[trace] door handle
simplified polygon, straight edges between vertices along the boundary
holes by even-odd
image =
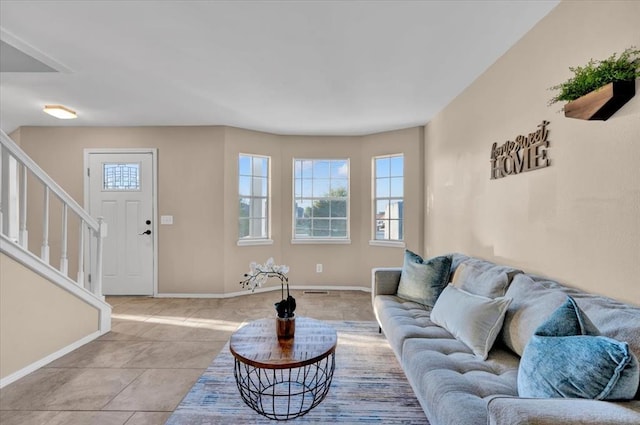
[[[147,230],[142,233],[138,235],[150,235],[152,233],[151,230]]]

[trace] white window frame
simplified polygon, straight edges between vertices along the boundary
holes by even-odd
[[[405,247],[405,222],[406,224],[404,203],[406,203],[405,198],[405,159],[403,153],[395,153],[376,156],[372,157],[372,222],[371,233],[372,237],[369,244],[373,246],[398,247]],[[402,197],[393,196],[383,197],[377,197],[377,186],[378,180],[376,164],[377,160],[388,158],[390,159],[396,157],[402,157],[403,161],[402,178],[402,182],[403,190]],[[403,210],[400,218],[402,223],[402,239],[381,239],[377,238],[377,204],[379,200],[401,200],[403,204]],[[389,175],[388,177],[382,177],[388,180],[396,176]]]
[[[292,167],[292,235],[291,244],[350,244],[350,207],[351,191],[350,187],[351,179],[351,169],[350,158],[293,158]],[[316,237],[312,236],[302,237],[296,237],[296,223],[297,219],[296,214],[296,206],[298,200],[330,200],[333,198],[327,197],[296,197],[296,161],[312,161],[313,163],[325,161],[345,161],[348,169],[346,178],[347,182],[346,213],[346,233],[345,237]]]
[[[238,199],[238,207],[242,198],[257,199],[262,199],[266,198],[266,215],[265,219],[266,231],[265,235],[258,237],[252,236],[240,237],[240,221],[242,218],[239,209],[237,216],[238,246],[269,245],[273,244],[271,237],[271,156],[239,152],[238,157],[236,178],[237,176],[237,183],[236,187]],[[267,192],[266,196],[257,196],[252,193],[248,196],[243,196],[240,192],[240,160],[242,156],[251,157],[253,162],[253,158],[267,159],[267,168],[266,173],[267,183],[266,187]],[[255,178],[253,166],[248,177]],[[251,212],[248,219],[251,223]],[[244,173],[242,176],[247,177]],[[259,178],[263,178],[261,175]]]

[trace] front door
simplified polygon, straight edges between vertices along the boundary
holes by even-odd
[[[154,295],[154,233],[155,227],[153,205],[154,194],[153,169],[153,153],[99,153],[89,152],[88,157],[88,203],[90,215],[95,218],[102,216],[107,225],[107,235],[103,243],[103,295]]]

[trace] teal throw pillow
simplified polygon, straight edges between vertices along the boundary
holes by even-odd
[[[448,284],[451,264],[451,258],[447,256],[436,257],[426,260],[409,250],[405,250],[404,261],[399,285],[397,291],[398,296],[405,299],[433,307],[438,297],[444,288]]]
[[[640,378],[640,368],[637,360],[627,343],[599,335],[599,331],[578,306],[573,298],[568,297],[566,302],[553,313],[546,322],[539,326],[525,348],[520,363],[518,373],[518,392],[520,397],[543,398],[581,398],[603,400],[612,400],[633,399],[638,389]]]

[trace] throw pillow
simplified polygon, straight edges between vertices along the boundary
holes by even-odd
[[[451,259],[449,256],[442,256],[429,259],[425,261],[418,255],[408,250],[405,250],[404,261],[399,284],[397,291],[397,296],[412,301],[433,307],[443,288],[447,285],[450,273]]]
[[[520,274],[515,276],[505,295],[513,300],[506,313],[501,336],[503,343],[518,355],[522,356],[526,345],[540,325],[560,306],[565,303],[567,294],[560,289],[557,283],[540,279],[534,280],[528,275]]]
[[[467,292],[474,294],[492,298],[504,296],[514,277],[522,271],[510,267],[499,265],[483,260],[471,258],[466,260],[458,266],[452,280],[453,285]]]
[[[518,376],[518,391],[520,397],[547,398],[561,397],[570,398],[584,398],[602,400],[634,399],[640,379],[640,369],[637,360],[629,348],[627,343],[599,335],[598,330],[570,296],[566,302],[553,313],[546,322],[540,325],[525,348],[519,367]]]
[[[499,297],[494,299],[469,293],[451,285],[447,285],[438,299],[431,313],[431,322],[441,326],[451,333],[454,337],[469,347],[478,358],[486,359],[501,329],[506,311],[511,301],[511,298]]]

